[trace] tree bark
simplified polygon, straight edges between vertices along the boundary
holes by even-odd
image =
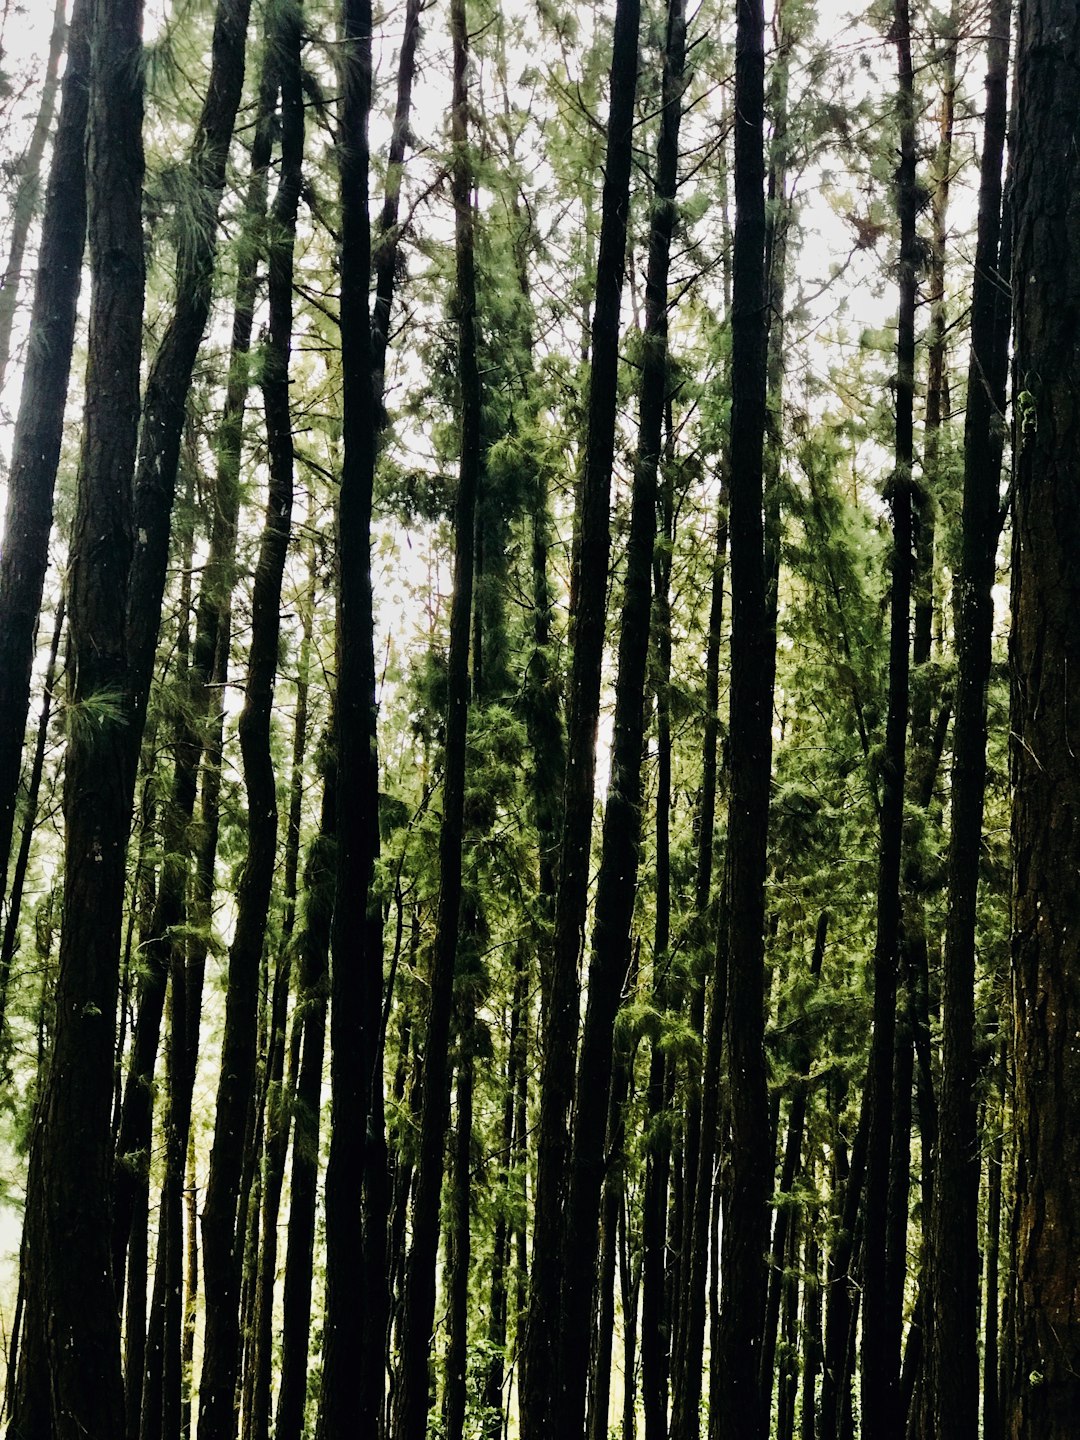
[[[772,1180],[764,1031],[765,885],[772,742],[772,697],[776,644],[769,613],[762,503],[767,357],[765,308],[764,17],[760,0],[740,0],[737,11],[735,78],[735,226],[733,263],[731,476],[729,515],[732,598],[731,689],[729,730],[731,789],[725,869],[727,988],[725,1037],[730,1089],[732,1140],[730,1180],[721,1256],[720,1385],[709,1404],[719,1408],[719,1440],[761,1440],[767,1425],[759,1372],[766,1295],[769,1192]]]
[[[611,777],[605,810],[586,1009],[577,1078],[563,1245],[564,1281],[560,1314],[559,1427],[563,1434],[577,1434],[583,1423],[600,1204],[605,1168],[605,1132],[612,1079],[614,1026],[626,978],[642,831],[642,760],[644,740],[644,697],[652,612],[652,583],[658,495],[657,482],[668,379],[667,309],[669,256],[675,219],[675,196],[685,56],[685,14],[681,0],[672,0],[668,8],[661,127],[658,141],[656,185],[650,229],[638,443],[620,630]]]
[[[999,323],[1001,281],[998,274],[1011,7],[1009,0],[996,0],[991,9],[984,135],[982,153],[965,439],[962,549],[958,589],[958,663],[951,799],[952,824],[948,856],[948,896],[942,1002],[943,1047],[938,1136],[927,1267],[933,1318],[930,1371],[936,1440],[974,1440],[978,1425],[979,1374],[977,1350],[979,1278],[978,1241],[979,1148],[975,1094],[974,1015],[976,917],[986,768],[986,692],[990,673],[995,563],[999,528],[999,489],[1003,442],[1008,325]]]
[[[1007,1427],[1009,1436],[1063,1437],[1075,1431],[1080,1399],[1080,1216],[1080,1138],[1066,1099],[1080,1087],[1080,939],[1074,878],[1080,852],[1080,770],[1075,761],[1075,727],[1080,708],[1080,633],[1075,625],[1080,593],[1080,435],[1075,400],[1080,374],[1075,338],[1080,320],[1080,214],[1073,198],[1080,180],[1074,79],[1080,62],[1080,12],[1042,0],[1021,6],[1016,75],[1018,105],[1015,183],[1013,290],[1016,342],[1014,553],[1015,583],[1011,651],[1015,680],[1012,735],[1014,889],[1012,958],[1015,1011],[1017,1170],[1015,1355]]]
[[[401,1327],[400,1366],[393,1421],[394,1440],[424,1440],[429,1405],[428,1360],[435,1306],[435,1269],[449,1099],[448,1055],[461,903],[468,706],[470,618],[472,609],[476,504],[481,465],[481,385],[477,358],[475,246],[468,126],[468,73],[469,40],[464,0],[453,0],[450,19],[453,42],[452,179],[455,219],[456,298],[460,400],[460,459],[455,524],[454,588],[451,608],[442,822],[439,843],[440,885],[425,1051],[421,1075],[422,1101],[411,1245],[406,1273]]]
[[[910,610],[913,564],[912,479],[916,285],[917,281],[914,87],[908,0],[896,0],[892,35],[897,45],[900,160],[897,176],[897,211],[900,224],[899,286],[900,290],[896,393],[895,462],[889,490],[893,521],[888,704],[882,779],[874,977],[873,1030],[869,1075],[869,1125],[864,1222],[862,1377],[863,1422],[882,1440],[898,1440],[904,1431],[899,1395],[902,1296],[895,1293],[895,1271],[890,1271],[888,1251],[889,1184],[893,1138],[893,1064],[896,1041],[896,1013],[900,931],[900,883],[910,666]]]
[[[282,579],[289,542],[293,491],[293,447],[289,392],[289,361],[292,333],[293,249],[302,178],[304,107],[301,73],[302,15],[298,6],[281,12],[276,36],[281,97],[281,173],[271,215],[269,271],[269,326],[263,381],[269,464],[267,507],[252,591],[252,630],[244,705],[238,725],[248,806],[247,853],[238,890],[236,927],[229,957],[225,1027],[208,1185],[202,1220],[206,1306],[206,1328],[198,1432],[201,1440],[232,1440],[237,1427],[236,1388],[240,1340],[240,1285],[244,1231],[240,1215],[250,1110],[255,1085],[259,975],[276,858],[277,834],[276,780],[270,748],[270,725],[278,657]]]
[[[92,0],[76,0],[72,13],[60,116],[50,167],[22,393],[12,449],[0,562],[0,874],[6,881],[28,708],[36,629],[41,602],[53,515],[53,493],[60,452],[86,236],[86,179],[85,160]]]
[[[625,263],[638,58],[639,0],[616,0],[600,243],[592,334],[592,360],[584,466],[580,487],[570,601],[573,643],[554,935],[542,1059],[537,1181],[533,1249],[545,1262],[533,1267],[522,1362],[521,1417],[523,1440],[545,1440],[557,1425],[563,1391],[558,1358],[562,1351],[561,1323],[563,1198],[570,1158],[569,1115],[573,1094],[580,1003],[578,969],[586,915],[609,549],[609,509],[617,398],[619,320]]]
[[[108,1236],[113,1068],[126,853],[137,738],[133,742],[124,700],[128,663],[123,626],[133,540],[131,491],[137,435],[144,270],[141,205],[143,170],[140,0],[94,0],[91,35],[90,133],[87,164],[92,291],[82,456],[69,577],[72,724],[66,760],[64,913],[56,991],[53,1050],[31,1157],[26,1224],[27,1284],[24,1343],[13,1424],[16,1435],[113,1440],[125,1431],[119,1323],[113,1290]]]

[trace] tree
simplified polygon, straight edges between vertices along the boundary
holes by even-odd
[[[0,573],[0,872],[6,879],[29,697],[36,622],[41,603],[53,515],[53,493],[59,459],[86,236],[85,154],[92,5],[89,0],[79,0],[72,10],[60,117],[50,168],[23,386],[11,459]]]
[[[1000,521],[999,481],[1003,442],[1009,312],[1000,291],[1002,157],[1005,138],[1010,6],[1000,2],[991,8],[977,243],[965,436],[962,564],[959,579],[958,665],[949,860],[949,903],[943,981],[943,1055],[939,1133],[928,1255],[933,1317],[931,1366],[935,1431],[941,1440],[959,1440],[976,1434],[979,1384],[976,1347],[978,1312],[978,1143],[975,1050],[976,911],[986,772],[986,695],[992,658],[993,588]]]
[[[28,1190],[24,1332],[12,1430],[24,1436],[119,1436],[124,1429],[119,1322],[114,1300],[108,1238],[111,1150],[110,1113],[126,852],[130,814],[132,740],[125,701],[129,660],[123,626],[133,542],[132,488],[137,436],[144,271],[141,210],[143,170],[139,0],[92,7],[90,108],[87,183],[92,289],[83,440],[69,592],[72,664],[64,803],[65,833],[64,913],[56,991],[56,1031],[36,1132]]]
[[[1015,161],[1013,285],[1015,324],[1015,438],[1017,469],[1014,503],[1013,764],[1014,921],[1012,955],[1016,1020],[1014,1053],[1018,1156],[1014,1228],[1015,1336],[1007,1422],[1009,1435],[1065,1436],[1075,1422],[1080,1366],[1080,1330],[1071,1288],[1061,1280],[1075,1271],[1080,1220],[1075,1184],[1077,1135],[1053,1097],[1068,1094],[1076,1083],[1077,932],[1072,915],[1074,891],[1062,878],[1076,863],[1077,770],[1072,758],[1071,719],[1077,705],[1077,636],[1073,620],[1080,582],[1076,563],[1079,516],[1076,500],[1080,459],[1071,396],[1077,380],[1073,336],[1078,304],[1075,209],[1069,202],[1078,157],[1065,138],[1075,127],[1075,95],[1066,78],[1080,55],[1080,19],[1056,6],[1036,2],[1021,10],[1017,57],[1017,147]]]

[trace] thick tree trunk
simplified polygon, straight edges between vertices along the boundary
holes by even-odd
[[[87,163],[92,292],[82,457],[69,577],[72,718],[65,773],[65,887],[53,1050],[31,1157],[26,1219],[27,1279],[24,1346],[13,1423],[14,1432],[30,1438],[114,1440],[125,1432],[119,1325],[109,1249],[110,1125],[126,853],[137,742],[124,707],[129,662],[122,625],[133,541],[131,497],[137,435],[144,270],[141,204],[142,170],[141,0],[97,0],[93,8],[89,145]]]
[[[248,806],[247,853],[237,896],[237,922],[229,957],[225,1027],[208,1185],[202,1220],[206,1301],[206,1329],[198,1432],[201,1440],[232,1440],[237,1426],[236,1387],[240,1340],[240,1287],[244,1226],[240,1215],[252,1098],[255,1084],[259,974],[276,857],[277,835],[276,781],[270,747],[270,725],[278,658],[282,580],[290,533],[293,486],[293,446],[289,394],[289,361],[292,333],[293,245],[301,186],[304,126],[301,62],[302,18],[298,8],[283,12],[278,21],[278,61],[281,96],[281,174],[272,212],[272,240],[269,263],[269,327],[263,381],[269,460],[269,486],[265,519],[252,591],[252,627],[244,705],[238,725]]]
[[[978,1423],[978,1212],[979,1148],[976,1119],[974,1036],[975,936],[986,763],[986,689],[990,674],[994,576],[998,535],[1008,330],[998,322],[1000,282],[998,274],[1011,0],[995,0],[990,16],[986,114],[982,154],[965,440],[962,552],[958,588],[956,716],[951,794],[952,824],[948,857],[949,888],[942,998],[943,1048],[939,1126],[927,1269],[933,1317],[930,1369],[936,1440],[974,1440]]]
[[[92,0],[76,0],[72,14],[60,115],[50,168],[22,393],[12,449],[0,561],[0,877],[6,880],[28,708],[36,629],[47,565],[55,478],[59,460],[86,235],[86,189],[85,156]]]
[[[1012,722],[1014,898],[1012,959],[1016,1020],[1016,1343],[1007,1429],[1009,1436],[1057,1440],[1075,1432],[1080,1403],[1080,1188],[1080,1136],[1067,1098],[1080,1090],[1080,943],[1075,876],[1080,854],[1080,769],[1076,762],[1076,718],[1080,713],[1080,439],[1075,398],[1080,382],[1080,361],[1075,341],[1080,318],[1080,213],[1074,199],[1080,184],[1075,79],[1080,60],[1080,10],[1041,0],[1021,6],[1016,76],[1018,100],[1013,275],[1016,344],[1014,553],[1015,583],[1011,652],[1016,680]]]
[[[375,333],[370,310],[371,261],[368,124],[372,92],[371,0],[344,0],[339,21],[344,57],[339,174],[342,207],[340,312],[343,383],[343,463],[337,522],[338,560],[336,739],[336,895],[332,933],[330,1041],[333,1122],[326,1188],[328,1262],[323,1367],[317,1432],[321,1440],[330,1440],[358,1422],[364,1433],[378,1437],[383,1427],[384,1335],[388,1302],[384,1261],[386,1218],[383,1205],[369,1202],[385,1188],[373,1170],[383,1164],[382,1105],[381,1051],[377,1025],[382,1009],[382,922],[369,893],[379,846],[375,675],[370,544],[372,493],[381,391],[380,382],[394,277],[396,199],[407,129],[408,99],[417,34],[410,13],[400,62],[398,103],[382,239],[390,258],[378,273]]]
[[[563,1198],[570,1160],[569,1115],[573,1094],[580,1004],[578,970],[586,915],[595,777],[595,744],[598,721],[610,542],[609,509],[617,398],[619,319],[625,262],[638,57],[639,0],[618,0],[615,13],[600,243],[592,333],[592,360],[585,455],[577,513],[571,601],[573,645],[554,936],[542,1058],[534,1253],[544,1262],[532,1268],[520,1396],[523,1440],[546,1440],[558,1423],[562,1385],[558,1362],[564,1337],[561,1328]]]

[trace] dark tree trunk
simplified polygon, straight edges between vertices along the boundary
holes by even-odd
[[[449,1105],[448,1055],[461,904],[469,676],[469,647],[472,600],[476,504],[481,464],[481,393],[477,354],[472,161],[468,150],[468,32],[464,0],[453,0],[450,19],[453,40],[452,183],[455,217],[456,296],[460,398],[460,461],[455,523],[455,558],[447,686],[447,709],[442,818],[439,847],[440,887],[425,1050],[421,1075],[422,1097],[411,1245],[404,1283],[399,1378],[393,1421],[394,1440],[424,1440],[429,1404],[428,1361],[434,1315],[440,1200]]]
[[[382,924],[378,907],[370,902],[370,886],[378,850],[378,773],[370,545],[371,511],[377,429],[376,358],[369,305],[371,266],[368,120],[372,100],[371,0],[343,0],[340,22],[344,58],[339,173],[342,206],[340,311],[343,381],[343,467],[338,509],[337,691],[335,701],[337,754],[336,799],[336,893],[332,937],[330,1033],[333,1123],[326,1189],[328,1263],[323,1365],[317,1434],[327,1440],[358,1423],[366,1435],[379,1436],[382,1427],[384,1330],[387,1304],[384,1268],[385,1214],[367,1204],[376,1166],[382,1163],[381,1101],[382,1087],[378,1018],[382,1008]],[[384,353],[389,304],[388,289],[379,334]],[[394,137],[403,145],[407,129],[398,116]],[[392,289],[394,264],[379,280]],[[400,183],[391,165],[391,184]]]
[[[979,1147],[976,1118],[974,1037],[975,933],[986,763],[986,690],[990,674],[994,576],[999,524],[999,485],[1002,455],[1008,328],[999,322],[1001,281],[998,274],[1011,0],[996,0],[991,9],[986,112],[981,169],[965,442],[962,552],[958,588],[956,716],[951,794],[952,823],[948,859],[949,891],[942,1001],[943,1045],[938,1144],[930,1225],[927,1273],[932,1297],[931,1384],[936,1440],[975,1440],[978,1423],[978,1215]]]
[[[1014,899],[1012,960],[1016,1019],[1016,1343],[1007,1428],[1009,1436],[1057,1440],[1075,1432],[1080,1403],[1080,1301],[1075,1280],[1080,1262],[1080,1137],[1068,1099],[1080,1090],[1080,945],[1075,878],[1080,852],[1080,767],[1076,762],[1076,718],[1080,713],[1080,440],[1075,399],[1080,380],[1080,358],[1075,341],[1080,317],[1080,213],[1074,199],[1080,180],[1080,154],[1076,148],[1076,75],[1080,60],[1080,11],[1044,0],[1031,0],[1021,7],[1016,75],[1018,101],[1013,276],[1016,344],[1014,551],[1015,583],[1011,651],[1015,680],[1012,723]]]
[[[893,1064],[896,1041],[896,1013],[900,931],[900,882],[910,663],[910,610],[913,564],[912,490],[915,311],[918,260],[915,227],[918,200],[915,171],[915,117],[908,0],[896,0],[892,36],[897,44],[900,160],[897,176],[897,210],[900,223],[899,302],[896,397],[895,466],[889,489],[893,520],[888,707],[883,765],[874,975],[873,1035],[869,1073],[869,1131],[864,1222],[862,1369],[862,1412],[864,1425],[882,1440],[899,1440],[904,1428],[899,1397],[902,1295],[896,1295],[888,1258],[889,1186],[893,1137]]]
[[[1004,1078],[1005,1064],[1004,1045],[1000,1045],[992,1097],[991,1139],[987,1155],[987,1189],[983,1323],[982,1417],[983,1423],[983,1440],[1002,1440],[1003,1432],[1000,1398],[999,1347],[1000,1295],[1000,1241],[1002,1209],[1004,1142]]]
[[[592,333],[592,360],[584,466],[579,493],[571,591],[573,643],[554,937],[542,1059],[537,1182],[533,1248],[544,1264],[533,1266],[522,1361],[521,1416],[523,1440],[546,1440],[557,1424],[563,1383],[558,1369],[563,1337],[559,1318],[564,1267],[561,1262],[564,1190],[570,1161],[569,1113],[573,1096],[579,1005],[578,965],[586,914],[609,549],[609,509],[617,398],[619,319],[625,262],[638,57],[639,0],[618,0],[615,13],[600,243]]]
[[[217,210],[224,185],[225,165],[243,81],[249,0],[220,0],[216,19],[210,83],[188,160],[202,213],[198,244],[186,243],[178,257],[177,300],[173,318],[155,358],[144,396],[136,486],[136,547],[128,609],[129,677],[135,727],[140,729],[152,668],[168,550],[171,512],[188,388],[209,311],[214,264]],[[187,871],[186,832],[194,807],[201,741],[197,718],[205,712],[206,672],[194,676],[195,714],[182,707],[177,722],[176,756],[172,802],[165,810],[162,873],[144,959],[135,1033],[118,1139],[112,1238],[114,1275],[119,1295],[123,1286],[125,1248],[135,1209],[143,1205],[153,1114],[152,1084],[170,966],[171,935],[182,919]],[[196,664],[205,657],[196,648]]]
[[[295,1026],[291,1045],[287,1033],[288,1002],[293,985],[293,936],[295,923],[305,762],[308,743],[308,718],[316,560],[313,543],[308,551],[308,585],[301,601],[302,629],[298,666],[296,707],[284,867],[284,909],[271,1016],[266,1087],[266,1136],[263,1163],[261,1230],[255,1261],[257,1268],[251,1358],[251,1400],[248,1431],[255,1440],[270,1440],[272,1405],[274,1300],[277,1270],[279,1219],[287,1158],[298,1060],[299,1035]],[[314,502],[309,503],[308,525],[314,525]]]
[[[764,20],[761,0],[740,0],[737,11],[735,79],[735,227],[733,267],[730,535],[732,600],[730,739],[731,790],[725,875],[727,943],[727,992],[725,1036],[731,1094],[732,1152],[721,1261],[720,1385],[709,1404],[719,1408],[719,1440],[761,1440],[767,1423],[760,1385],[760,1358],[765,1306],[769,1192],[772,1180],[764,1031],[764,947],[766,854],[772,739],[772,698],[775,646],[767,592],[762,509],[763,451],[766,421],[764,118]]]
[[[143,398],[135,486],[135,536],[126,624],[129,659],[128,693],[135,729],[141,731],[152,676],[167,565],[171,516],[183,427],[193,370],[210,311],[217,246],[218,216],[236,115],[242,93],[250,0],[218,0],[212,42],[210,82],[188,156],[192,214],[177,249],[176,306],[150,369]]]
[[[459,1045],[456,1091],[457,1107],[447,1219],[449,1340],[446,1355],[443,1407],[444,1434],[447,1440],[463,1440],[467,1393],[468,1342],[468,1286],[471,1257],[471,1164],[474,1080],[473,1036],[471,1032],[474,1022],[471,1002],[463,999],[458,1006]]]
[[[816,1417],[817,1382],[820,1374],[822,1350],[820,1270],[820,1250],[816,1225],[810,1224],[807,1229],[804,1265],[803,1296],[801,1400],[799,1431],[800,1440],[814,1440],[817,1435]]]
[[[307,1386],[319,1149],[321,1090],[326,1027],[327,980],[336,866],[332,847],[336,824],[333,761],[326,765],[320,829],[310,849],[305,876],[305,913],[299,948],[300,972],[294,1025],[301,1030],[301,1056],[295,1093],[288,1232],[283,1301],[282,1348],[275,1440],[299,1440],[303,1432]]]
[[[649,647],[658,492],[657,482],[668,377],[667,309],[669,257],[675,218],[675,194],[685,50],[685,16],[681,0],[673,0],[669,6],[656,186],[650,230],[638,446],[620,628],[611,777],[605,810],[586,1009],[577,1080],[563,1247],[564,1280],[560,1317],[559,1408],[561,1433],[577,1434],[584,1418],[589,1331],[601,1193],[605,1169],[604,1146],[612,1075],[614,1026],[626,977],[641,842],[642,758],[644,739],[644,694]]]
[[[46,570],[53,513],[53,492],[60,452],[86,235],[86,186],[85,159],[92,0],[76,0],[72,14],[60,117],[51,162],[22,391],[11,457],[0,563],[0,876],[6,881],[29,700],[35,636]]]
[[[370,237],[368,124],[372,88],[371,0],[344,0],[340,19],[346,54],[339,170],[342,197],[341,314],[344,399],[344,464],[338,514],[339,580],[337,623],[338,679],[336,706],[338,772],[331,788],[341,796],[336,863],[337,904],[334,909],[331,1025],[333,1110],[344,1121],[333,1126],[326,1184],[328,1264],[327,1309],[318,1434],[329,1437],[353,1422],[356,1357],[361,1356],[360,1410],[373,1435],[381,1433],[384,1404],[384,1339],[389,1305],[385,1258],[387,1214],[381,1087],[381,1044],[373,1018],[382,1011],[382,922],[368,895],[378,849],[378,780],[370,529],[376,443],[383,414],[383,376],[397,266],[401,171],[407,145],[421,6],[409,0],[398,67],[396,108],[373,268]],[[301,1421],[304,1387],[300,1358],[308,1352],[299,1308],[301,1296],[310,1291],[310,1243],[306,1222],[295,1238],[302,1254],[290,1350],[292,1369],[288,1398],[279,1411],[279,1431],[288,1438]],[[369,313],[372,267],[376,294]],[[312,1032],[311,1045],[322,1044],[321,1032]],[[315,1181],[303,1168],[304,1187]],[[365,1207],[362,1226],[355,1217]]]
[[[72,718],[65,773],[65,888],[53,1049],[31,1156],[26,1218],[27,1282],[24,1341],[13,1422],[14,1433],[31,1437],[115,1439],[125,1432],[119,1325],[109,1248],[111,1109],[126,853],[137,742],[123,704],[128,665],[123,626],[133,540],[131,491],[137,435],[143,294],[141,12],[139,0],[96,1],[93,9],[89,146],[87,164],[92,293],[81,470],[69,571]]]
[[[301,64],[302,16],[298,8],[282,12],[276,37],[281,97],[281,174],[272,210],[269,268],[269,328],[263,380],[269,463],[269,491],[252,595],[252,627],[244,705],[238,725],[248,806],[247,853],[237,895],[237,922],[229,957],[225,1026],[209,1177],[202,1221],[206,1299],[206,1328],[198,1432],[201,1440],[232,1440],[237,1427],[236,1388],[240,1341],[240,1283],[244,1238],[243,1205],[252,1098],[255,1086],[259,976],[277,847],[276,780],[270,748],[270,726],[278,657],[282,579],[290,534],[293,486],[293,446],[289,394],[289,361],[292,333],[293,248],[302,176],[304,121]]]
[[[11,234],[7,263],[0,281],[0,391],[5,383],[11,356],[11,336],[23,277],[22,272],[30,230],[37,208],[41,165],[52,126],[59,83],[59,66],[68,36],[66,18],[67,0],[56,0],[40,103],[29,143],[15,169],[15,190],[11,215]]]
[[[641,1386],[647,1440],[667,1440],[671,1338],[671,1311],[667,1258],[669,1193],[672,1152],[670,1124],[660,1119],[671,1110],[676,1068],[655,1043],[651,1054],[647,1097],[650,1133],[642,1205],[642,1265]],[[660,519],[663,542],[654,555],[654,656],[657,718],[656,889],[653,964],[654,1004],[663,1013],[672,996],[670,942],[671,920],[671,821],[672,775],[671,676],[672,655],[671,600],[671,553],[674,537],[673,458],[670,453],[660,499]],[[672,450],[671,401],[667,400],[667,450]]]

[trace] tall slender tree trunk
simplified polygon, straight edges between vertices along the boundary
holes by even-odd
[[[388,157],[386,188],[373,257],[370,240],[368,123],[372,89],[371,0],[343,0],[340,20],[346,59],[339,169],[342,199],[341,318],[344,400],[344,460],[338,512],[339,584],[337,619],[338,684],[335,702],[338,774],[335,781],[337,891],[332,938],[331,1058],[333,1111],[344,1122],[333,1125],[326,1185],[329,1265],[319,1435],[330,1436],[352,1420],[356,1357],[361,1356],[361,1413],[374,1434],[380,1433],[384,1406],[384,1343],[389,1301],[385,1259],[388,1212],[382,1115],[381,1043],[375,1019],[382,1011],[382,919],[369,894],[378,845],[378,768],[370,533],[376,444],[383,419],[384,371],[397,269],[402,168],[408,141],[412,88],[420,30],[420,3],[409,0],[398,66],[395,116]],[[356,1206],[364,1207],[363,1224],[356,1225]],[[368,311],[373,270],[376,298]]]
[[[888,706],[883,767],[874,974],[873,1034],[869,1075],[869,1130],[864,1221],[862,1369],[862,1422],[883,1440],[899,1440],[904,1428],[899,1396],[902,1296],[895,1293],[895,1265],[890,1273],[888,1249],[889,1184],[893,1138],[893,1081],[900,929],[900,881],[910,665],[910,612],[913,565],[912,478],[916,284],[918,263],[915,229],[917,207],[913,74],[908,0],[896,0],[892,34],[897,45],[900,160],[897,176],[897,207],[900,224],[900,293],[896,396],[895,465],[888,489],[893,519]]]
[[[685,57],[685,15],[681,0],[673,0],[668,9],[661,129],[658,144],[656,189],[650,231],[638,444],[620,631],[611,778],[606,802],[586,1008],[577,1079],[563,1246],[564,1275],[559,1337],[560,1430],[575,1435],[583,1424],[599,1211],[605,1166],[604,1139],[612,1077],[614,1028],[627,971],[642,829],[642,759],[644,740],[644,694],[649,647],[658,492],[657,481],[668,378],[667,285],[671,239],[674,226],[678,140]]]
[[[731,792],[725,867],[727,992],[725,1036],[731,1097],[732,1152],[721,1261],[720,1393],[709,1396],[711,1407],[719,1407],[719,1440],[761,1440],[767,1424],[760,1383],[760,1358],[765,1306],[769,1192],[772,1178],[764,1031],[765,885],[772,742],[772,695],[776,647],[767,592],[762,504],[767,362],[765,302],[764,17],[760,0],[740,0],[737,11],[735,78],[735,226],[733,268],[730,535],[732,602],[730,737]]]
[[[1015,399],[1014,602],[1011,650],[1015,680],[1012,736],[1014,895],[1013,920],[1017,1155],[1016,1198],[1016,1341],[1007,1434],[1057,1440],[1075,1431],[1080,1402],[1080,1306],[1075,1279],[1080,1265],[1080,1136],[1066,1099],[1080,1088],[1080,942],[1074,879],[1080,854],[1080,767],[1076,762],[1076,718],[1080,713],[1080,633],[1075,622],[1080,596],[1080,442],[1075,406],[1080,370],[1075,338],[1080,317],[1080,215],[1073,198],[1080,180],[1074,77],[1080,64],[1080,12],[1042,0],[1031,0],[1021,7],[1016,74],[1018,101],[1013,269],[1016,395]]]
[[[143,170],[140,0],[95,0],[91,36],[90,134],[87,163],[92,292],[81,471],[69,574],[73,725],[68,744],[64,793],[65,837],[64,905],[52,1056],[31,1155],[26,1224],[28,1286],[13,1432],[30,1437],[115,1439],[125,1431],[119,1330],[108,1238],[113,1070],[126,855],[137,735],[133,737],[124,704],[129,662],[123,627],[133,540],[131,499],[138,425],[144,267],[141,205]]]
[[[299,947],[300,973],[294,1025],[300,1029],[301,1055],[295,1093],[287,1245],[283,1301],[281,1360],[274,1440],[301,1440],[307,1391],[319,1149],[321,1090],[326,1027],[328,963],[333,910],[335,871],[333,840],[336,825],[333,762],[326,764],[320,828],[308,855],[305,878],[305,912]]]
[[[990,13],[986,111],[982,154],[965,440],[962,553],[958,587],[958,664],[951,800],[952,820],[948,858],[949,883],[942,998],[943,1050],[939,1135],[929,1236],[929,1278],[934,1319],[930,1364],[936,1440],[974,1440],[978,1424],[978,1214],[979,1146],[976,1123],[974,1006],[976,912],[986,767],[986,689],[990,674],[995,562],[999,529],[999,495],[1007,362],[1008,319],[1001,325],[1000,278],[998,272],[1011,5],[1008,0],[995,0]]]
[[[586,913],[595,775],[595,744],[598,721],[610,542],[609,511],[617,397],[619,318],[625,263],[638,58],[639,0],[618,0],[615,13],[600,242],[592,333],[592,359],[585,454],[577,511],[571,602],[573,645],[554,936],[543,1042],[533,1251],[543,1262],[532,1267],[520,1396],[523,1440],[547,1440],[562,1413],[559,1362],[565,1338],[561,1327],[563,1200],[570,1159],[569,1114],[573,1097],[580,1001],[578,971]]]
[[[278,20],[278,60],[281,97],[281,174],[271,214],[269,270],[269,326],[263,380],[269,463],[267,507],[252,591],[252,631],[244,705],[238,725],[248,806],[247,853],[237,896],[237,922],[229,957],[225,1027],[208,1185],[202,1220],[206,1306],[206,1321],[198,1432],[201,1440],[232,1440],[237,1428],[236,1386],[240,1352],[240,1284],[244,1233],[242,1201],[256,1063],[259,976],[277,849],[276,781],[270,749],[270,725],[278,658],[282,580],[290,533],[293,489],[293,446],[289,391],[289,362],[292,334],[293,249],[302,177],[304,119],[301,71],[302,14],[298,6],[282,12]]]
[[[435,1305],[435,1270],[449,1098],[448,1056],[461,901],[469,677],[469,645],[473,587],[475,519],[481,464],[481,390],[477,356],[474,216],[468,126],[468,74],[469,40],[464,0],[453,0],[450,19],[453,42],[452,179],[455,219],[456,296],[460,398],[460,461],[455,523],[455,557],[447,688],[447,712],[443,791],[443,816],[439,843],[440,885],[426,1042],[421,1078],[422,1090],[419,1143],[411,1245],[405,1277],[401,1332],[401,1360],[393,1423],[394,1440],[424,1440],[429,1403],[428,1360]]]
[[[55,479],[59,460],[86,236],[86,177],[85,162],[92,0],[77,0],[73,7],[60,115],[50,168],[22,392],[12,449],[0,562],[0,876],[6,881],[28,707],[35,635],[47,564]]]
[[[68,37],[66,18],[67,0],[56,0],[40,103],[29,143],[17,166],[15,175],[16,187],[12,210],[12,227],[7,262],[0,283],[0,391],[5,383],[11,356],[12,331],[22,282],[26,248],[31,226],[37,209],[41,165],[52,126],[59,83],[59,67]]]

